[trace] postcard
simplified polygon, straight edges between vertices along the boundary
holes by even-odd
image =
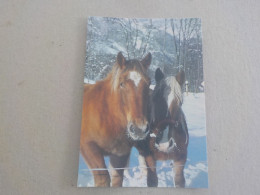
[[[200,18],[182,18],[178,19],[170,18],[123,18],[89,17],[87,24],[86,55],[82,112],[78,180],[78,187],[162,187],[185,188],[208,188],[208,170],[206,136],[206,124],[205,101],[201,22]]]

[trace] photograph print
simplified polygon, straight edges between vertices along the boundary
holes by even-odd
[[[86,55],[82,112],[78,177],[78,187],[163,187],[186,188],[208,188],[208,171],[206,133],[205,94],[204,86],[201,20],[197,18],[182,18],[178,19],[168,18],[153,19],[93,17],[89,17],[87,24]]]

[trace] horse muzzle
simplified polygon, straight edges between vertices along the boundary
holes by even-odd
[[[127,129],[128,134],[131,139],[132,137],[132,139],[137,141],[138,140],[142,140],[146,138],[148,134],[150,129],[149,124],[138,126],[133,123],[129,123]]]
[[[161,143],[162,142],[158,143],[155,143],[155,146],[160,152],[169,153],[173,152],[176,146],[176,143],[173,138],[170,138],[167,142]]]

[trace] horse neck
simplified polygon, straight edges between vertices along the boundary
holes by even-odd
[[[181,106],[176,104],[172,104],[169,109],[168,111],[169,111],[170,118],[174,120],[174,121],[178,121],[180,117],[181,113],[182,115],[182,110]]]
[[[178,121],[178,126],[176,127],[172,127],[173,135],[173,137],[179,147],[183,148],[187,147],[189,140],[188,129],[186,121],[185,116],[181,108],[181,106],[178,112],[177,120],[175,121]],[[177,136],[177,140],[176,138]],[[181,135],[183,136],[180,136]]]

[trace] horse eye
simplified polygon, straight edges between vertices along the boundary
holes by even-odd
[[[120,84],[121,89],[122,88],[124,87],[124,83],[122,81]]]

